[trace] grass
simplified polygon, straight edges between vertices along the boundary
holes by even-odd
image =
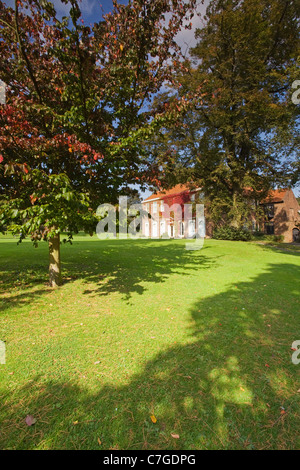
[[[265,246],[260,244],[209,240],[201,251],[184,250],[184,241],[170,240],[146,241],[102,241],[88,237],[77,237],[73,245],[62,246],[63,271],[66,282],[61,288],[52,291],[47,285],[47,244],[41,244],[36,250],[28,240],[17,247],[15,239],[2,237],[0,241],[0,290],[1,298],[0,321],[0,339],[6,341],[6,365],[0,365],[0,449],[7,449],[252,449],[299,449],[300,365],[293,365],[291,358],[293,341],[300,339],[299,296],[300,251],[291,246]],[[35,425],[28,427],[24,419],[30,413],[36,420]]]

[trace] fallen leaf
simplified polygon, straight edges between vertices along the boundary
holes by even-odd
[[[26,424],[29,426],[31,426],[35,424],[36,423],[36,419],[32,416],[31,415],[27,415],[25,419]]]
[[[73,424],[73,425],[77,425],[78,423],[78,421],[74,421]]]
[[[179,439],[180,436],[177,434],[173,434],[172,432],[171,436],[175,439]]]
[[[153,415],[150,416],[151,421],[155,424],[157,421],[156,417]]]
[[[97,440],[99,445],[103,444],[102,443],[99,437],[98,438]]]

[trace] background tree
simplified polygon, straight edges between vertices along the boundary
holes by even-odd
[[[174,39],[193,9],[194,1],[172,0],[131,0],[127,6],[114,2],[113,11],[91,27],[86,26],[81,18],[80,6],[76,0],[61,0],[70,4],[70,16],[59,20],[52,4],[44,0],[16,0],[14,9],[6,7],[0,0],[0,77],[7,85],[6,105],[0,105],[0,225],[20,235],[20,241],[29,234],[35,243],[42,239],[49,242],[50,260],[50,285],[55,286],[61,284],[60,253],[60,233],[66,231],[70,239],[79,229],[92,233],[96,227],[95,211],[98,205],[106,202],[115,203],[120,192],[130,194],[130,184],[139,182],[144,185],[155,180],[158,168],[149,162],[141,143],[167,119],[172,119],[171,112],[149,109],[153,96],[165,83],[173,83],[175,65],[169,58],[177,58],[177,68],[180,68],[179,49]]]
[[[209,197],[210,214],[217,221],[224,220],[237,227],[242,225],[248,213],[253,210],[253,199],[262,199],[269,188],[279,182],[291,183],[291,174],[284,165],[284,152],[296,142],[298,121],[296,108],[291,99],[293,81],[299,72],[296,61],[299,54],[299,2],[279,0],[269,2],[262,0],[216,0],[209,3],[204,20],[204,28],[196,30],[197,45],[191,49],[191,60],[185,64],[189,71],[178,76],[178,81],[182,84],[179,94],[196,93],[201,85],[202,96],[174,125],[165,128],[153,145],[153,153],[163,168],[167,179],[190,180],[202,186]],[[160,103],[172,101],[174,94],[165,94],[159,98]],[[252,187],[251,191],[244,190]]]

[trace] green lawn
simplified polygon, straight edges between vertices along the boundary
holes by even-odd
[[[0,339],[6,341],[6,365],[0,365],[0,449],[300,449],[299,405],[300,401],[300,367],[291,363],[291,344],[300,338],[300,251],[289,247],[275,247],[243,242],[207,241],[201,251],[184,250],[184,241],[165,240],[151,241],[102,241],[88,237],[77,237],[73,245],[62,246],[62,255],[65,284],[55,291],[47,287],[47,246],[44,242],[36,250],[28,240],[17,247],[15,239],[1,238],[0,243],[0,289],[1,299],[0,322]],[[36,419],[36,424],[28,428],[24,418],[30,414]]]

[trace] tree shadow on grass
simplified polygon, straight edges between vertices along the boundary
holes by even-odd
[[[74,241],[74,247],[62,247],[62,265],[64,284],[81,279],[86,287],[82,289],[84,294],[100,296],[108,295],[114,292],[120,292],[127,301],[134,292],[141,294],[146,290],[146,283],[163,283],[171,274],[178,273],[187,276],[196,270],[211,268],[216,262],[216,257],[212,258],[205,254],[209,247],[205,247],[199,251],[191,251],[185,250],[185,245],[172,240],[159,240],[155,242],[146,240],[126,240],[104,241]],[[48,252],[41,253],[36,250],[32,259],[32,263],[28,263],[29,252],[21,252],[26,259],[18,258],[17,263],[3,264],[0,276],[1,313],[16,306],[23,306],[32,302],[46,292],[52,292],[48,284]],[[28,249],[32,249],[28,243]],[[11,243],[7,246],[11,247]]]
[[[141,295],[145,292],[147,283],[163,283],[172,275],[177,274],[188,276],[197,270],[212,268],[216,263],[217,257],[206,256],[210,247],[205,246],[200,251],[190,251],[185,249],[185,244],[171,240],[159,240],[155,242],[144,240],[119,240],[107,242],[99,242],[98,251],[95,246],[95,242],[85,243],[81,252],[81,260],[85,259],[84,263],[65,260],[64,269],[74,277],[82,280],[91,287],[85,289],[83,293],[88,295],[105,296],[115,292],[123,294],[123,298],[127,300],[131,297],[132,293],[137,293]]]
[[[48,276],[47,265],[39,264],[35,265],[23,264],[22,262],[17,266],[13,265],[1,267],[0,278],[0,316],[6,309],[12,309],[16,307],[21,307],[30,303],[47,292],[52,291],[48,283]]]
[[[265,243],[259,245],[261,249],[266,250],[270,250],[276,253],[280,252],[281,253],[290,255],[298,257],[300,256],[300,244],[291,243],[279,244]]]
[[[113,370],[111,384],[104,384],[101,366],[95,366],[94,388],[83,387],[68,380],[55,381],[48,377],[33,377],[27,387],[6,395],[3,401],[0,447],[24,449],[42,448],[59,449],[255,449],[295,449],[299,447],[299,368],[291,362],[291,343],[299,338],[300,323],[299,314],[300,289],[299,266],[292,263],[270,265],[267,271],[248,281],[228,286],[226,291],[198,301],[191,310],[190,340],[185,344],[176,344],[146,362],[141,373],[131,376],[123,386],[114,385]],[[30,429],[24,422],[25,414],[32,414],[38,421]],[[156,416],[157,422],[152,423],[151,415]]]

